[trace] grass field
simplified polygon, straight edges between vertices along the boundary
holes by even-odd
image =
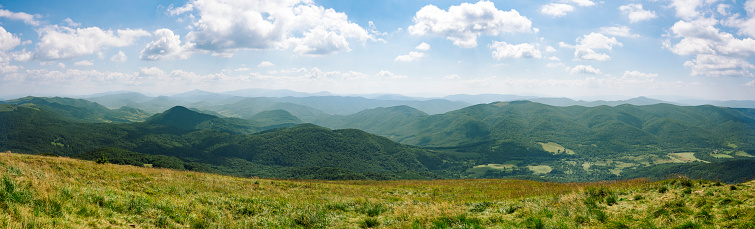
[[[642,180],[590,183],[551,183],[517,180],[492,180],[488,179],[456,180],[344,181],[278,180],[246,178],[161,169],[105,164],[61,158],[3,153],[0,157],[0,228],[500,228],[755,228],[755,181],[731,186],[709,181],[693,181],[681,178],[657,182]]]
[[[543,148],[544,150],[554,154],[567,153],[565,154],[573,155],[576,153],[575,152],[569,149],[567,149],[558,143],[552,142],[542,143],[544,142],[538,142]]]

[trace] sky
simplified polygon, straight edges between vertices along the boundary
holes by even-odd
[[[403,0],[367,1],[341,0],[217,0],[161,1],[147,0],[107,1],[10,0],[0,2],[0,98],[28,95],[79,95],[116,91],[133,91],[151,95],[168,95],[193,90],[220,92],[251,88],[284,89],[306,92],[326,91],[337,94],[400,94],[412,96],[435,97],[456,94],[508,94],[574,98],[651,97],[677,98],[685,97],[721,100],[755,100],[755,0],[543,0],[475,1]]]

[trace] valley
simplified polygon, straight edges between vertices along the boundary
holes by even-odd
[[[435,114],[412,107],[428,100],[381,100],[339,96],[305,97],[243,97],[194,91],[169,97],[152,98],[132,93],[112,94],[85,99],[32,97],[8,100],[1,104],[0,150],[34,154],[50,154],[94,160],[100,156],[119,158],[118,163],[135,165],[152,164],[160,167],[226,174],[247,177],[326,179],[419,179],[510,178],[565,182],[579,182],[639,178],[663,179],[673,174],[727,182],[741,182],[755,176],[755,150],[755,113],[752,109],[705,106],[681,106],[661,103],[645,105],[553,106],[529,101],[514,101],[479,104]],[[370,109],[333,111],[352,103],[344,101],[357,101]],[[132,105],[139,108],[125,106],[111,109],[92,101],[113,105]],[[310,102],[331,113],[303,105]],[[643,104],[653,101],[646,98],[632,101]],[[425,104],[454,104],[435,100]],[[721,170],[726,164],[739,167]],[[376,107],[395,103],[399,106]],[[338,104],[326,109],[327,104]]]

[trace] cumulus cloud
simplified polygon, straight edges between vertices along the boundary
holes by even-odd
[[[613,36],[624,37],[630,37],[635,38],[640,36],[637,34],[633,34],[630,32],[630,28],[626,26],[622,26],[620,27],[601,27],[600,29],[600,33],[609,35]]]
[[[425,51],[429,50],[431,46],[428,44],[424,42],[422,42],[422,43],[415,47],[415,49],[423,51]]]
[[[7,51],[12,50],[18,46],[22,43],[20,39],[13,34],[7,31],[1,26],[0,27],[0,52],[4,52]]]
[[[579,73],[584,74],[593,74],[597,75],[601,74],[601,70],[597,69],[590,65],[577,65],[576,67],[570,68],[567,67],[567,71],[571,73],[571,74],[575,74]]]
[[[375,76],[379,77],[393,79],[404,79],[409,78],[405,75],[398,75],[386,70],[382,70]]]
[[[188,50],[190,45],[181,46],[180,36],[175,34],[170,29],[159,29],[154,32],[153,39],[140,53],[140,59],[145,60],[175,59],[184,59],[188,58]]]
[[[0,73],[10,73],[17,72],[21,67],[13,65],[7,64],[9,63],[4,63],[0,62]]]
[[[749,63],[746,59],[721,55],[702,54],[698,54],[695,59],[684,63],[684,66],[693,68],[692,69],[691,75],[708,76],[754,76],[748,69],[755,69],[755,65]]]
[[[308,55],[322,55],[345,51],[350,51],[348,40],[356,40],[362,42],[373,38],[365,29],[356,24],[349,21],[346,14],[319,6],[307,0],[267,1],[262,0],[240,1],[206,0],[196,0],[177,8],[169,7],[168,14],[175,15],[196,12],[198,16],[193,20],[193,30],[187,36],[187,40],[195,45],[196,49],[211,51],[216,55],[225,56],[231,56],[234,51],[242,49],[291,49],[298,53]]]
[[[40,38],[34,53],[35,58],[41,60],[53,60],[68,59],[96,53],[111,47],[124,47],[133,44],[135,40],[141,37],[149,36],[149,33],[141,29],[137,30],[128,29],[112,31],[113,30],[103,30],[97,27],[79,28],[75,29],[61,26],[49,26],[39,30]]]
[[[542,6],[540,12],[543,14],[555,17],[565,16],[568,12],[574,11],[574,7],[570,5],[566,4],[555,3],[551,3],[546,5]]]
[[[27,13],[19,12],[12,12],[8,10],[4,9],[0,9],[0,18],[7,18],[13,20],[18,20],[22,21],[26,24],[37,26],[41,23],[40,22],[34,19],[41,17],[38,15],[32,15]]]
[[[659,74],[649,73],[645,73],[637,71],[625,71],[625,72],[622,77],[624,79],[646,80],[651,80],[655,79],[658,75]]]
[[[746,18],[740,18],[741,15],[735,14],[727,19],[723,22],[725,26],[733,27],[735,28],[739,28],[738,34],[743,35],[755,36],[755,0],[749,0],[744,3],[744,8],[746,12]],[[719,7],[719,12],[721,7],[720,6],[725,4],[721,4]]]
[[[669,7],[675,8],[677,18],[678,17],[687,20],[691,20],[701,15],[697,10],[697,8],[703,5],[704,1],[713,2],[716,0],[673,0]]]
[[[542,54],[533,44],[525,43],[515,45],[502,41],[495,41],[490,46],[491,49],[493,49],[493,57],[498,60],[508,58],[542,58]]]
[[[569,0],[567,1],[578,5],[583,7],[588,6],[594,6],[595,4],[595,3],[589,0]]]
[[[486,1],[481,1],[475,4],[465,3],[449,7],[447,11],[432,5],[425,6],[418,11],[413,19],[415,24],[409,27],[408,30],[412,35],[433,35],[446,37],[449,40],[453,41],[454,45],[465,48],[472,48],[477,46],[477,37],[484,34],[494,36],[504,33],[517,32],[527,32],[532,31],[531,25],[532,23],[528,18],[521,15],[515,10],[506,11],[498,10],[492,2]]]
[[[146,68],[148,67],[142,67],[141,69],[140,67],[139,75],[142,76],[157,76],[164,75],[165,73],[164,71],[156,67],[152,67]]]
[[[720,31],[717,27],[719,21],[713,18],[701,18],[691,21],[680,21],[674,24],[670,30],[675,38],[680,40],[676,43],[672,43],[671,38],[665,42],[665,46],[674,53],[680,55],[694,55],[695,59],[684,63],[684,66],[692,68],[691,75],[712,76],[752,76],[750,70],[755,68],[748,60],[751,55],[755,53],[755,41],[751,38],[738,39],[729,33]]]
[[[605,61],[610,59],[610,56],[604,53],[598,53],[594,50],[599,49],[612,50],[613,46],[623,46],[623,44],[617,41],[615,37],[608,37],[600,33],[593,33],[577,38],[577,45],[572,45],[566,44],[562,42],[559,44],[561,47],[574,48],[575,50],[575,58],[586,60]]]
[[[395,58],[394,61],[405,62],[409,62],[417,60],[424,57],[425,55],[425,53],[421,52],[410,52],[409,54],[405,55],[400,55]]]
[[[114,62],[118,62],[122,63],[128,60],[128,58],[124,52],[123,51],[119,51],[118,53],[110,58],[110,60]]]
[[[642,4],[630,4],[626,5],[623,5],[619,7],[619,9],[622,13],[628,17],[631,23],[633,23],[648,20],[655,18],[657,18],[657,16],[654,11],[643,10],[643,8]]]
[[[275,65],[272,62],[268,61],[262,61],[261,63],[256,66],[261,67],[271,67]]]
[[[95,64],[90,61],[86,60],[82,60],[82,61],[75,62],[74,65],[77,66],[91,66]]]

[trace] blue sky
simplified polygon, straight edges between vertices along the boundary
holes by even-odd
[[[125,90],[154,95],[172,94],[196,89],[219,92],[250,88],[287,89],[308,92],[327,91],[338,94],[362,94],[391,93],[418,96],[435,96],[490,93],[584,98],[651,97],[691,97],[709,99],[755,99],[755,0],[656,0],[596,1],[592,0],[508,1],[410,1],[296,0],[274,1],[238,0],[158,1],[44,1],[3,1],[0,10],[0,97],[27,95],[73,95]]]

